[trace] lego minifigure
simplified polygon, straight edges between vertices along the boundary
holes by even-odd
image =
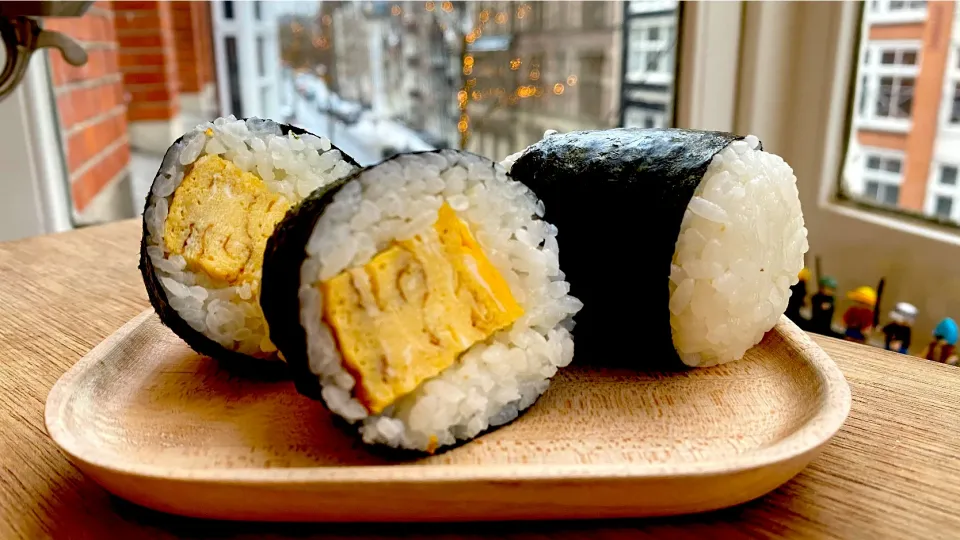
[[[835,306],[835,300],[834,295],[837,284],[835,279],[828,276],[823,276],[818,283],[818,292],[811,297],[811,317],[808,327],[809,331],[829,336],[836,336],[831,327]]]
[[[934,340],[928,345],[924,356],[926,359],[948,364],[953,365],[957,365],[958,361],[955,348],[958,337],[958,328],[956,322],[949,317],[942,320],[936,327],[933,334]]]
[[[847,298],[854,301],[854,305],[847,309],[843,316],[843,320],[846,327],[844,338],[850,342],[865,343],[867,334],[873,326],[874,310],[877,299],[877,292],[870,286],[861,286],[847,293]]]
[[[907,354],[911,341],[912,326],[916,319],[918,312],[917,308],[911,304],[902,302],[896,304],[894,310],[889,315],[891,322],[884,326],[882,330],[885,336],[885,349]]]

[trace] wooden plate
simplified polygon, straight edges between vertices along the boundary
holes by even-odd
[[[583,367],[560,371],[547,393],[519,420],[463,446],[435,456],[401,463],[371,452],[333,422],[323,406],[296,394],[291,383],[243,379],[224,371],[212,360],[197,355],[163,326],[152,312],[144,312],[96,347],[57,382],[46,402],[46,423],[49,434],[84,472],[119,497],[162,511],[200,517],[249,520],[408,521],[535,519],[646,516],[704,511],[741,503],[769,492],[798,473],[840,427],[850,408],[850,388],[832,360],[785,317],[743,360],[718,367],[666,375]]]

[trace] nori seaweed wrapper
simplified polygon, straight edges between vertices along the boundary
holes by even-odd
[[[669,307],[669,274],[684,212],[714,156],[740,137],[729,133],[678,129],[621,128],[550,135],[528,148],[514,164],[509,175],[531,188],[545,204],[545,220],[557,226],[562,266],[573,295],[585,303],[576,320],[576,360],[594,363],[644,365],[654,368],[674,368],[683,366],[672,343]]]
[[[220,360],[222,365],[236,372],[276,377],[285,375],[286,367],[282,362],[268,362],[228,349],[189,326],[171,306],[155,272],[151,260],[147,253],[147,241],[148,233],[146,220],[141,218],[142,228],[139,267],[150,302],[164,324],[168,327],[194,350],[199,353]],[[168,149],[145,201],[144,214],[151,204],[153,186],[164,171],[169,169],[171,164],[177,160],[185,142],[183,138],[195,132],[191,131],[176,140]],[[284,136],[291,132],[297,135],[313,134],[296,126],[276,122]],[[331,143],[331,150],[339,150],[343,160],[359,168],[359,164],[354,159]],[[242,119],[245,121],[258,119]]]
[[[265,249],[261,287],[260,305],[268,324],[270,339],[278,348],[287,362],[298,391],[312,399],[321,400],[321,388],[319,378],[310,372],[305,331],[300,322],[300,305],[298,292],[300,284],[300,269],[306,257],[305,247],[317,222],[328,205],[332,203],[337,192],[348,182],[354,179],[361,173],[362,169],[348,176],[316,190],[296,206],[290,209],[269,238]]]

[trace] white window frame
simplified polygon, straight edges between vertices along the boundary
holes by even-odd
[[[855,128],[873,129],[887,131],[908,132],[912,125],[912,106],[910,118],[900,118],[876,115],[876,109],[881,77],[894,77],[896,86],[901,78],[912,78],[914,82],[914,92],[921,61],[920,52],[922,45],[918,40],[875,40],[866,42],[860,51],[856,80],[855,99],[853,103]],[[900,64],[886,65],[881,64],[883,53],[893,51],[899,59],[904,53],[911,52],[916,54],[916,62],[912,65],[904,65]],[[867,79],[867,87],[863,87],[864,75]],[[864,104],[863,111],[859,110],[862,101]]]
[[[892,186],[897,188],[898,194],[903,182],[903,177],[906,164],[906,157],[903,151],[872,147],[861,147],[859,163],[859,171],[861,178],[858,192],[853,194],[875,203],[887,205],[881,195],[874,199],[867,195],[867,183],[872,181],[880,184],[880,191],[882,195],[884,186]],[[889,160],[896,160],[900,163],[899,171],[895,173],[886,170],[883,165]],[[881,169],[872,169],[867,166],[871,158],[881,159]]]
[[[926,4],[921,7],[911,7],[912,4],[916,4],[916,1],[902,0],[905,9],[891,9],[891,4],[898,0],[867,0],[864,6],[864,19],[872,24],[900,24],[925,21],[927,13]]]
[[[960,84],[960,21],[955,19],[953,29],[954,39],[950,46],[944,78],[943,94],[941,99],[940,118],[940,129],[960,133],[960,121],[951,122],[951,116],[955,90]],[[958,5],[955,16],[960,15],[960,5]]]
[[[933,161],[930,165],[930,169],[924,204],[924,213],[933,218],[941,217],[935,214],[937,198],[938,196],[950,198],[953,201],[948,219],[955,221],[960,222],[960,161],[955,162],[939,161]],[[953,167],[957,169],[958,174],[954,185],[946,185],[941,182],[943,167]]]
[[[663,85],[671,85],[674,79],[675,54],[677,47],[677,22],[678,18],[676,12],[650,17],[634,17],[627,22],[629,35],[627,55],[626,80],[632,83],[645,83]],[[653,41],[648,39],[650,29],[658,28],[658,38]],[[651,56],[657,59],[656,69],[651,71],[647,70]]]

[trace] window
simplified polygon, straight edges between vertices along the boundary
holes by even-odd
[[[933,163],[931,167],[931,180],[927,188],[928,194],[925,210],[928,215],[939,219],[960,222],[960,204],[955,204],[960,202],[960,185],[958,185],[958,172],[960,172],[960,165],[956,164]]]
[[[850,182],[849,188],[855,193],[873,202],[889,206],[896,206],[899,201],[900,187],[902,183],[903,156],[881,149],[864,149],[861,168],[855,182]]]
[[[227,71],[229,80],[228,85],[230,100],[230,113],[240,117],[244,115],[242,103],[237,45],[235,36],[229,36],[225,38],[225,52],[227,64]]]
[[[960,124],[960,82],[953,83],[952,92],[952,96],[948,96],[948,98],[953,98],[948,100],[949,106],[950,107],[949,112],[948,123],[953,124]]]
[[[957,182],[958,168],[954,166],[942,166],[940,170],[940,179],[939,181],[941,185],[950,186],[955,186]]]
[[[951,214],[953,199],[949,197],[941,196],[936,196],[936,206],[934,212],[936,217],[944,219],[950,219]]]
[[[639,17],[631,19],[628,29],[627,72],[626,77],[632,82],[639,82],[643,81],[664,84],[672,81],[674,66],[673,55],[676,45],[674,40],[676,20],[675,15],[651,17]]]
[[[50,66],[43,74],[53,90],[52,106],[73,102],[67,97],[105,85],[101,108],[84,108],[85,118],[70,122],[71,110],[54,116],[71,123],[57,133],[68,167],[44,167],[63,171],[65,191],[96,175],[90,186],[110,186],[115,193],[136,193],[136,213],[161,163],[140,166],[166,151],[166,142],[135,125],[143,115],[124,115],[124,93],[130,111],[147,110],[152,122],[170,122],[170,129],[181,123],[187,129],[219,115],[264,116],[294,124],[331,139],[365,166],[379,161],[388,145],[399,151],[473,146],[494,159],[541,138],[545,129],[577,130],[611,128],[624,123],[641,127],[669,126],[673,120],[675,50],[681,9],[677,0],[545,2],[488,2],[280,2],[223,0],[185,3],[162,17],[143,16],[144,32],[178,44],[178,48],[157,52],[164,66],[175,66],[177,84],[167,84],[173,70],[150,71],[170,92],[138,92],[122,85],[144,67],[120,61],[134,45],[116,43],[113,30],[97,38],[101,63],[110,69],[94,78],[90,70],[65,68],[59,54],[45,54]],[[742,11],[738,5],[736,17],[722,15],[731,10],[704,8],[690,37],[702,38],[686,54],[715,66],[736,65],[740,32],[727,31],[731,20],[741,21]],[[732,128],[711,122],[709,110],[733,117],[734,100],[716,107],[710,95],[736,93],[736,75],[718,76],[723,67],[696,71],[697,84],[711,91],[690,99],[690,126]],[[89,156],[77,156],[77,141],[100,119],[132,124]],[[123,22],[132,11],[151,11],[153,3],[104,3],[84,16],[96,26]],[[123,174],[138,178],[130,190],[113,182]],[[628,59],[638,78],[630,79],[623,75]],[[57,21],[68,35],[74,28],[71,20]],[[717,57],[717,40],[730,49]],[[83,185],[84,197],[91,198],[96,190]],[[488,139],[473,142],[478,128]],[[484,26],[479,19],[482,11],[488,12]],[[78,214],[87,201],[76,201]],[[528,78],[536,65],[536,80]]]
[[[864,56],[864,61],[860,67],[861,73],[857,112],[860,120],[866,125],[876,121],[884,122],[891,120],[899,122],[902,127],[908,127],[912,115],[914,90],[916,79],[919,73],[918,65],[919,45],[912,44],[896,45],[881,41],[868,42]]]

